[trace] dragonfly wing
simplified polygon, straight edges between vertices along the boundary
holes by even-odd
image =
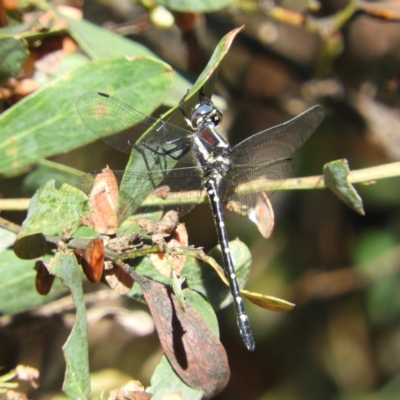
[[[271,128],[254,135],[243,141],[234,147],[230,158],[232,166],[222,182],[221,190],[223,194],[223,198],[225,213],[231,216],[237,216],[250,215],[265,197],[270,197],[288,176],[292,169],[291,155],[307,140],[320,124],[324,116],[323,106],[314,106],[300,115],[285,123]]]
[[[147,116],[122,102],[106,94],[94,92],[83,95],[77,102],[77,109],[82,119],[91,130],[100,138],[110,145],[119,150],[129,154],[141,135],[145,133],[145,137],[149,136],[151,142],[151,146],[164,145],[164,141],[169,141],[179,137],[187,136],[189,132],[179,127],[159,119]]]
[[[292,168],[292,163],[291,159],[284,158],[259,165],[249,165],[233,166],[226,175],[221,183],[222,202],[225,215],[236,217],[246,216],[250,215],[265,195],[270,196],[276,191],[283,182],[283,178],[289,175]]]
[[[324,117],[324,110],[322,106],[317,105],[309,109],[296,117],[285,123],[260,132],[243,141],[234,147],[231,157],[231,161],[233,165],[250,165],[264,164],[274,160],[278,160],[287,157],[291,157],[295,150],[302,146],[305,142],[318,127]],[[280,178],[285,178],[285,175]]]

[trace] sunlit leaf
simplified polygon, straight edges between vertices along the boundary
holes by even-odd
[[[110,58],[124,55],[128,57],[143,56],[158,58],[158,56],[146,47],[136,42],[98,26],[86,20],[77,20],[69,18],[66,18],[70,34],[76,41],[85,53],[94,59],[101,58]]]
[[[253,303],[263,308],[273,311],[280,312],[284,312],[292,310],[295,306],[295,304],[289,302],[282,299],[253,292],[250,292],[246,290],[241,290],[241,294]]]
[[[83,94],[93,91],[100,91],[115,95],[121,100],[147,114],[151,113],[162,101],[170,87],[173,73],[170,67],[162,62],[146,58],[127,59],[125,56],[111,59],[94,61],[84,66],[62,76],[19,102],[0,115],[0,174],[10,174],[43,158],[68,151],[82,146],[98,138],[89,130],[80,117],[76,109],[76,102]]]
[[[50,180],[39,189],[33,197],[30,203],[27,216],[17,237],[14,247],[15,253],[21,258],[35,258],[45,254],[48,250],[42,233],[56,233],[78,221],[90,212],[87,197],[79,190],[65,183],[60,190],[55,189],[55,184],[54,180]]]
[[[84,51],[93,59],[123,56],[129,57],[140,56],[148,56],[156,59],[160,59],[156,54],[141,44],[98,26],[86,20],[79,20],[67,19],[70,33]],[[179,73],[175,73],[171,89],[164,100],[164,104],[172,106],[176,105],[191,85],[189,81],[182,77]],[[144,113],[145,109],[137,108]]]

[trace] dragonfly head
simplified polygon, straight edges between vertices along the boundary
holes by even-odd
[[[221,122],[222,118],[222,111],[210,101],[205,102],[201,102],[194,107],[191,117],[192,126],[198,128],[199,128],[205,125],[211,125],[214,127],[218,126]]]

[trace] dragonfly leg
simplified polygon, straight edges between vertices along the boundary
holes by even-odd
[[[141,143],[142,147],[143,146],[155,154],[162,156],[168,156],[174,160],[178,160],[182,158],[191,148],[191,143],[187,142],[175,147],[171,149],[167,150],[162,147],[158,145],[154,148],[145,143]],[[177,152],[181,150],[181,153],[177,155],[172,155]]]
[[[192,123],[186,112],[185,108],[184,107],[184,102],[186,99],[186,98],[190,92],[190,90],[188,90],[181,100],[179,104],[179,108],[181,112],[184,119],[190,128],[195,129],[195,127],[193,127]]]

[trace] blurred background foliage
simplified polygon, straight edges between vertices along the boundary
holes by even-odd
[[[84,68],[90,58],[113,57],[113,46],[101,32],[111,31],[143,45],[143,54],[155,54],[192,83],[203,69],[219,40],[231,29],[245,24],[245,29],[236,39],[220,67],[216,91],[224,100],[224,125],[233,144],[256,132],[284,121],[317,103],[324,105],[327,115],[321,126],[295,157],[295,176],[319,175],[325,162],[346,158],[352,170],[398,161],[400,157],[399,81],[400,53],[400,3],[396,1],[315,0],[161,1],[55,1],[50,3],[75,18],[80,15],[103,28],[89,35],[95,43],[100,38],[101,46],[78,48],[79,36],[86,33],[73,20],[49,19],[49,2],[2,1],[0,5],[0,24],[14,34],[25,32],[21,39],[1,42],[1,47],[16,49],[16,58],[5,69],[6,59],[1,62],[1,102],[3,111],[64,72]],[[222,399],[323,399],[360,400],[397,399],[400,388],[400,200],[399,177],[356,186],[364,202],[365,216],[358,215],[327,190],[277,192],[272,199],[276,217],[275,233],[267,242],[249,221],[227,220],[230,239],[238,237],[250,247],[254,261],[246,289],[288,299],[298,305],[291,313],[277,314],[246,304],[257,345],[255,353],[247,353],[237,332],[234,310],[230,307],[218,313],[222,341],[227,351],[232,373],[229,385],[217,398]],[[90,363],[94,399],[97,393],[123,385],[130,378],[139,379],[146,387],[162,353],[151,320],[143,307],[104,288],[87,285]],[[17,308],[7,309],[3,296],[0,338],[0,365],[4,373],[21,363],[35,367],[42,373],[40,389],[24,388],[30,399],[56,398],[61,386],[65,367],[61,349],[73,322],[73,306],[68,297],[21,314]],[[58,172],[63,180],[63,173],[42,162],[38,166],[7,173],[18,176],[0,181],[1,197],[13,199],[14,206],[3,206],[3,217],[20,225],[25,216],[23,199],[30,196],[44,180]],[[126,158],[103,143],[96,142],[63,154],[53,155],[52,161],[85,171],[101,168],[108,164],[115,169],[123,169]],[[190,244],[210,249],[218,242],[209,206],[200,205],[184,219],[189,231]],[[1,291],[11,284],[5,272],[14,269],[34,284],[33,263],[3,256]],[[174,105],[189,87],[181,77],[163,105]],[[1,243],[4,250],[12,244],[13,237],[2,229]],[[23,287],[8,295],[10,299],[24,298],[25,292]],[[55,129],[54,141],[63,141]],[[30,299],[36,308],[40,302]]]

